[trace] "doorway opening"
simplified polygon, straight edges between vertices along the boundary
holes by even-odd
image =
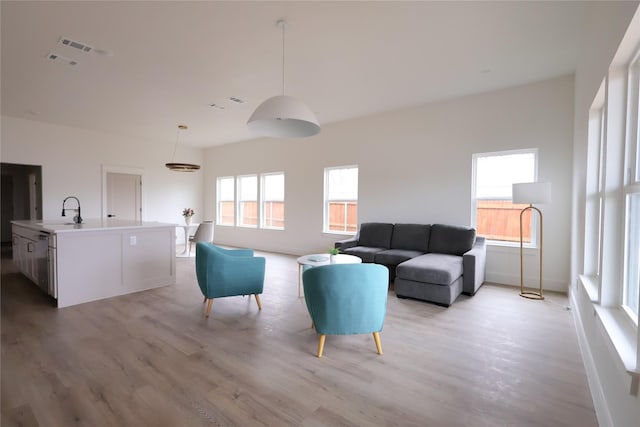
[[[22,164],[7,163],[1,162],[0,167],[1,181],[0,239],[3,246],[10,246],[12,238],[11,225],[11,220],[42,220],[42,166]]]

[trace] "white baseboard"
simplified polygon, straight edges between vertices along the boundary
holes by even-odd
[[[243,246],[238,244],[237,242],[233,242],[233,243],[220,240],[216,240],[214,237],[214,244],[223,246],[236,247],[247,247],[259,251],[278,253],[280,254],[296,256],[301,256],[305,254],[309,254],[313,252],[308,249],[285,246],[271,245],[267,246],[261,245],[247,245]]]
[[[581,314],[575,296],[575,289],[571,288],[569,294],[569,298],[581,353],[594,405],[598,422],[601,427],[614,427],[613,422],[604,394],[587,339],[582,321]]]
[[[486,281],[490,282],[518,287],[520,286],[520,275],[514,275],[499,273],[486,272]],[[568,292],[568,287],[566,282],[559,280],[550,280],[544,277],[543,282],[543,286],[545,290],[548,290],[566,293]],[[528,280],[525,276],[525,283],[535,282],[535,280]]]

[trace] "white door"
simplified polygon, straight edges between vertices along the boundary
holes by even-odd
[[[133,220],[140,221],[142,208],[141,199],[141,188],[142,182],[141,175],[121,173],[107,172],[107,217],[128,220]]]

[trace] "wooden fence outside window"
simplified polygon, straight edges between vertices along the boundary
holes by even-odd
[[[328,221],[329,223],[329,231],[342,231],[351,233],[355,233],[357,230],[357,202],[351,201],[333,201],[329,203]]]
[[[520,211],[529,205],[518,204],[514,205],[511,201],[497,200],[478,200],[477,205],[477,219],[476,224],[477,234],[485,237],[490,240],[510,242],[520,242]],[[523,214],[523,243],[531,243],[531,211],[529,210]]]

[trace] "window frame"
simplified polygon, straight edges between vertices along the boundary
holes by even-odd
[[[589,205],[590,200],[588,192],[584,201],[578,201],[577,210],[584,209],[585,235],[583,252],[584,262],[582,274],[579,274],[576,292],[570,292],[576,302],[581,302],[582,292],[591,300],[591,306],[576,304],[579,318],[589,317],[592,312],[601,328],[595,327],[605,340],[596,340],[615,350],[615,354],[627,373],[632,376],[631,383],[637,385],[640,378],[640,330],[637,319],[624,307],[625,265],[628,251],[629,213],[629,195],[640,193],[640,164],[640,144],[637,126],[640,83],[640,72],[634,75],[638,70],[640,53],[638,31],[640,27],[640,15],[635,15],[604,76],[604,81],[594,98],[589,113],[587,148],[588,162],[581,178],[586,178],[587,191],[597,192],[593,187],[600,184],[602,199],[600,221],[595,223],[595,204]],[[604,108],[603,119],[597,136],[595,126],[590,126],[596,108]],[[599,238],[599,277],[594,276],[594,242]],[[600,166],[595,164],[593,145],[596,140],[601,140],[602,152],[598,154]],[[595,234],[598,226],[602,235],[598,238]],[[638,289],[638,304],[640,307],[640,289]],[[581,243],[578,238],[575,243]]]
[[[217,177],[216,182],[216,225],[223,226],[232,227],[236,225],[236,199],[235,180],[235,176],[224,176],[220,177]],[[223,202],[228,202],[231,201],[233,204],[234,209],[233,216],[233,223],[230,224],[222,222],[222,209],[220,204]],[[231,180],[233,187],[232,193],[233,199],[231,200],[221,200],[221,196],[222,192],[221,189],[223,180]]]
[[[601,297],[600,286],[601,282],[603,255],[604,203],[605,174],[606,126],[607,109],[605,101],[606,78],[601,85],[589,111],[589,117],[587,141],[587,158],[585,180],[585,205],[583,271],[586,276],[590,277],[589,284],[589,293],[592,301],[600,301]]]
[[[331,234],[350,235],[354,235],[357,233],[358,225],[358,219],[359,179],[360,175],[359,172],[359,168],[357,164],[353,164],[352,165],[325,167],[324,170],[324,182],[323,205],[323,233]],[[355,169],[357,176],[356,184],[357,186],[355,199],[329,199],[328,195],[330,187],[329,177],[330,171],[341,170],[347,170],[350,169]],[[330,208],[329,205],[331,202],[336,203],[336,202],[345,203],[345,209],[348,209],[347,204],[355,202],[356,208],[356,225],[354,231],[342,230],[343,231],[330,230],[329,215]],[[347,220],[347,216],[345,213],[345,228],[348,223]]]
[[[635,312],[629,304],[628,299],[631,284],[629,275],[638,276],[637,268],[640,268],[640,260],[636,260],[634,266],[636,270],[631,275],[629,271],[629,254],[631,241],[631,237],[635,236],[637,246],[640,237],[636,234],[633,234],[630,229],[637,231],[640,227],[640,216],[637,211],[635,217],[636,223],[634,227],[631,223],[632,215],[630,215],[631,207],[629,201],[632,196],[640,197],[640,184],[636,184],[625,188],[625,205],[624,209],[625,223],[623,262],[623,279],[622,283],[620,307],[637,327],[640,315],[640,304],[635,300]],[[636,300],[640,291],[640,281],[634,285],[638,287],[635,291]],[[633,255],[638,255],[638,247],[634,249]]]
[[[260,228],[271,230],[285,230],[286,224],[286,218],[284,212],[286,205],[285,199],[286,197],[286,178],[284,172],[271,172],[269,173],[264,173],[260,174],[259,187],[259,192],[260,196],[259,201],[259,206]],[[266,178],[273,176],[278,176],[278,174],[282,176],[283,193],[282,200],[266,200],[265,196],[266,190],[267,192]],[[274,202],[282,202],[283,208],[283,216],[282,220],[283,224],[281,227],[270,225],[266,225],[266,221],[267,219],[265,203],[271,203]]]
[[[596,177],[597,181],[596,186],[596,197],[598,202],[597,223],[596,239],[597,259],[596,272],[595,272],[597,280],[598,286],[600,286],[603,260],[603,242],[604,220],[604,204],[606,165],[606,133],[607,111],[606,103],[603,103],[600,113],[599,134],[597,153],[598,159]]]
[[[630,202],[632,197],[640,197],[640,125],[638,121],[640,117],[640,49],[638,49],[627,67],[627,102],[626,109],[625,150],[623,186],[623,201],[624,231],[623,238],[624,242],[622,271],[623,275],[620,296],[620,307],[638,328],[640,313],[640,302],[635,300],[635,310],[627,303],[631,287],[637,287],[631,295],[635,294],[636,300],[640,292],[640,283],[630,283],[631,278],[638,276],[640,260],[636,260],[630,264],[630,250],[633,257],[637,256],[638,250],[638,236],[631,233],[640,229],[640,217],[639,212],[635,212],[635,216],[631,215],[632,206]],[[635,272],[629,272],[630,267],[634,267]],[[634,248],[630,248],[634,242]],[[630,223],[635,220],[634,224]]]
[[[531,182],[536,182],[538,179],[539,148],[526,148],[524,149],[505,150],[493,152],[475,153],[472,156],[472,176],[471,199],[471,226],[477,229],[477,223],[478,217],[477,213],[479,200],[497,200],[512,201],[512,197],[500,197],[488,199],[477,197],[477,183],[478,159],[486,157],[497,157],[522,154],[533,154],[533,177]],[[531,241],[522,243],[524,248],[538,249],[539,245],[538,243],[539,229],[539,220],[538,215],[531,215],[531,229],[530,231]],[[514,242],[499,240],[495,240],[487,238],[486,243],[491,246],[514,247],[520,247],[520,241]]]
[[[259,183],[258,174],[248,174],[244,175],[237,175],[236,178],[236,226],[246,228],[259,228],[260,211],[259,194]],[[248,178],[254,178],[256,182],[255,205],[256,203],[256,225],[243,223],[244,209],[242,195],[242,180],[243,180]],[[250,202],[254,200],[249,200]]]

